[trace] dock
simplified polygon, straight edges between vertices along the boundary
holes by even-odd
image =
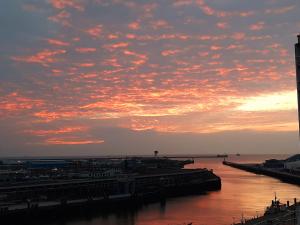
[[[261,165],[263,164],[244,164],[226,161],[224,159],[223,164],[227,166],[228,166],[242,170],[249,172],[255,173],[256,174],[260,174],[268,176],[279,179],[280,180],[287,183],[296,184],[300,185],[300,176],[298,175],[282,171],[277,169],[271,168],[266,168]]]
[[[70,180],[66,181],[7,186],[0,187],[0,217],[1,221],[21,220],[31,218],[61,214],[70,213],[83,208],[108,207],[115,208],[122,204],[129,205],[142,204],[146,202],[151,202],[170,197],[184,195],[201,193],[213,190],[219,190],[221,187],[221,179],[211,171],[206,169],[185,169],[177,171],[166,173],[127,176],[111,178]]]

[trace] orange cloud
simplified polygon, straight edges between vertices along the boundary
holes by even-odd
[[[249,29],[238,27],[234,17],[246,17],[254,15],[252,11],[223,10],[221,4],[217,4],[219,8],[215,8],[209,0],[176,0],[162,5],[140,2],[126,2],[119,0],[93,0],[93,7],[118,7],[125,12],[129,10],[131,22],[116,20],[109,22],[105,19],[100,21],[98,17],[84,10],[86,2],[81,0],[49,0],[55,9],[41,11],[32,13],[55,12],[48,18],[49,23],[54,22],[68,27],[56,27],[54,38],[49,37],[33,46],[18,46],[12,51],[17,53],[11,58],[14,62],[10,62],[24,83],[14,82],[14,75],[8,85],[0,84],[0,101],[0,110],[9,115],[24,114],[29,117],[28,122],[43,123],[74,121],[81,119],[95,121],[113,126],[121,126],[136,130],[152,129],[167,132],[173,131],[208,132],[247,128],[259,129],[258,118],[255,125],[248,124],[242,127],[241,118],[234,114],[245,113],[237,108],[245,103],[240,99],[261,94],[266,86],[269,92],[273,89],[289,89],[293,86],[294,70],[293,58],[287,57],[291,52],[283,41],[286,37],[274,43],[272,36],[281,34],[279,27],[298,27],[293,23],[287,24],[286,18],[279,18],[280,24],[275,24],[270,34],[260,35],[258,31],[264,29],[264,22],[253,23],[245,18],[241,18],[244,22],[248,21]],[[40,136],[60,135],[58,139],[52,139],[52,143],[66,142],[75,143],[76,138],[65,140],[61,135],[80,132],[80,128],[70,128],[62,126],[63,128],[44,130],[25,129],[30,133]],[[263,21],[267,14],[278,14],[289,12],[293,7],[268,9],[262,8],[254,13]],[[174,6],[171,11],[178,19],[168,21],[161,19],[173,17],[158,16],[161,12],[162,7],[169,7]],[[9,90],[16,90],[28,93],[26,97],[19,94],[7,97],[5,93]],[[260,129],[269,129],[273,124],[267,123]],[[211,27],[215,29],[194,29],[201,26]],[[197,9],[194,13],[187,9],[196,6]],[[49,46],[40,50],[34,51],[41,45]],[[221,32],[216,28],[227,29],[228,32]],[[43,69],[34,64],[38,64],[48,67]],[[199,10],[206,15],[198,17]],[[41,96],[42,100],[35,99],[34,95]],[[274,128],[279,129],[280,124],[275,124]],[[16,62],[33,63],[27,65]],[[30,52],[23,55],[18,52]],[[90,141],[83,138],[78,141]],[[288,119],[283,123],[290,124]],[[42,40],[38,36],[34,40]],[[258,111],[252,111],[256,116]],[[71,49],[70,54],[65,54]]]
[[[127,47],[129,44],[128,42],[121,42],[117,43],[106,45],[103,47],[110,51],[112,51],[116,49],[123,48]]]
[[[131,63],[136,66],[139,66],[145,64],[148,59],[148,56],[144,54],[140,54],[133,51],[125,50],[123,52],[124,55],[132,56],[136,58],[132,60]]]
[[[110,34],[108,35],[108,39],[114,40],[112,39],[117,39],[120,37],[116,34]]]
[[[44,144],[49,145],[79,145],[96,144],[100,144],[104,143],[104,140],[88,140],[77,138],[79,139],[72,139],[54,138],[49,138],[51,139],[47,139]]]
[[[292,6],[287,6],[279,8],[268,9],[266,10],[265,11],[266,14],[284,14],[289,12],[295,9],[296,7],[296,5],[290,5]]]
[[[75,48],[75,52],[76,51],[80,53],[89,53],[97,51],[97,49],[95,48]]]
[[[87,131],[87,127],[82,127],[78,126],[80,127],[65,127],[55,130],[25,130],[24,133],[27,133],[38,136],[58,135],[62,134],[71,133],[86,131]]]
[[[96,25],[96,26],[90,28],[84,31],[91,36],[93,38],[98,38],[100,37],[102,32],[102,27],[104,26],[100,25]]]
[[[147,55],[143,54],[140,54],[133,51],[125,50],[122,52],[126,55],[134,56],[139,58],[146,59],[147,59]]]
[[[208,4],[204,1],[206,0],[196,0],[195,2],[203,12],[205,14],[209,16],[215,16],[221,18],[237,16],[244,17],[248,17],[254,15],[254,11],[246,11],[242,12],[236,11],[224,11],[215,9],[207,5]]]
[[[165,50],[160,53],[164,56],[167,56],[174,55],[180,52],[180,50]]]
[[[46,39],[48,43],[52,45],[63,46],[69,46],[70,44],[66,42],[54,39]]]
[[[118,59],[116,58],[110,58],[112,59],[107,59],[102,62],[102,65],[116,67],[121,67],[121,65],[122,64],[118,63]]]
[[[128,28],[132,29],[133,30],[139,30],[140,28],[140,24],[137,22],[133,22],[129,24],[128,23]]]
[[[77,0],[49,0],[49,2],[54,8],[59,9],[63,9],[68,7],[71,8],[77,9],[79,11],[84,11],[84,7],[82,3],[81,5],[81,1]]]
[[[245,39],[246,35],[245,33],[239,32],[238,33],[234,33],[232,36],[233,39],[237,40],[241,40]]]
[[[139,60],[133,60],[132,63],[138,66],[142,65],[146,63],[146,60],[141,59]]]
[[[222,48],[222,46],[221,46],[214,45],[209,48],[213,51],[221,50]]]
[[[64,106],[64,110],[54,111],[43,110],[39,111],[33,113],[33,116],[40,119],[43,122],[47,123],[60,119],[70,119],[82,116],[80,111],[76,111],[74,107],[73,106],[73,111],[66,111]]]
[[[225,22],[218,22],[217,25],[218,28],[223,29],[228,29],[229,28],[229,24]]]
[[[48,17],[48,20],[53,22],[61,24],[63,26],[67,27],[71,27],[70,19],[71,15],[70,13],[65,11],[62,11],[57,14],[53,16]]]
[[[52,50],[46,49],[39,52],[34,55],[28,56],[15,56],[11,57],[12,60],[20,62],[33,63],[35,63],[40,64],[44,66],[48,66],[50,64],[58,61],[58,59],[54,57],[60,55],[67,53],[66,52],[66,50]]]
[[[258,22],[258,23],[250,25],[249,29],[253,31],[258,31],[263,29],[265,24],[264,22]]]
[[[164,20],[158,20],[154,21],[151,21],[150,23],[152,28],[156,30],[158,29],[165,28],[163,29],[172,28],[172,26],[170,26],[168,22]]]
[[[20,113],[25,110],[30,110],[34,108],[38,108],[44,106],[45,102],[43,100],[39,99],[34,99],[27,97],[23,96],[17,92],[14,92],[0,98],[0,112],[1,110],[3,115],[7,115],[10,113]]]
[[[95,63],[80,63],[76,64],[76,66],[83,67],[83,68],[94,67],[95,65]]]

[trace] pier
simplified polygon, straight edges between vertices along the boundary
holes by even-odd
[[[255,173],[256,174],[260,174],[268,176],[279,179],[284,182],[289,183],[296,184],[300,185],[300,176],[296,174],[294,174],[280,170],[272,168],[266,168],[261,164],[243,164],[225,161],[223,161],[223,164],[227,166],[228,166],[242,170],[249,172]]]
[[[210,171],[206,169],[199,169],[191,170],[186,169],[167,173],[140,175],[134,175],[103,179],[90,179],[70,180],[55,182],[39,183],[23,185],[4,186],[0,187],[0,219],[3,221],[17,220],[44,216],[55,215],[58,213],[67,213],[77,209],[82,209],[83,206],[88,208],[89,206],[98,207],[109,207],[107,206],[117,207],[124,202],[128,205],[141,204],[152,201],[157,201],[164,198],[175,196],[201,193],[212,190],[219,190],[221,187],[221,179]]]

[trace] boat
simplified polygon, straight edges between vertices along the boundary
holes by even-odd
[[[264,215],[270,215],[278,213],[286,210],[286,208],[287,208],[285,204],[281,203],[280,200],[277,199],[276,194],[274,200],[273,199],[271,205],[266,208]]]

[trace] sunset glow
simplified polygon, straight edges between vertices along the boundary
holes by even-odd
[[[4,19],[1,33],[0,80],[0,132],[10,141],[3,145],[3,149],[20,149],[23,145],[46,146],[55,149],[57,145],[80,146],[93,144],[112,149],[121,149],[118,135],[133,135],[132,140],[141,140],[152,132],[157,135],[190,134],[200,135],[224,132],[297,132],[294,51],[295,35],[300,29],[299,17],[300,5],[298,1],[289,0],[279,1],[253,1],[213,0],[139,1],[97,0],[88,1],[76,0],[46,0],[36,1],[27,0],[23,1],[4,1],[0,3],[0,13]],[[127,148],[134,148],[130,143]],[[18,143],[12,140],[19,139]]]
[[[247,98],[245,99],[245,103],[237,107],[238,110],[245,111],[271,111],[292,110],[296,110],[297,108],[297,93],[294,91],[289,91],[291,92],[273,93],[274,94],[261,95],[254,97]]]

